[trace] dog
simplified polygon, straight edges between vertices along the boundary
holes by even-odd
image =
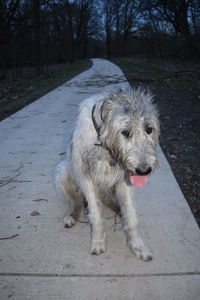
[[[136,212],[133,204],[134,192],[134,186],[143,186],[147,181],[147,176],[155,170],[158,165],[157,152],[157,147],[159,136],[159,114],[151,94],[140,88],[134,90],[130,88],[129,89],[117,88],[113,92],[102,95],[96,95],[84,100],[80,106],[79,114],[68,148],[67,155],[67,159],[59,164],[56,171],[55,181],[58,193],[67,202],[67,212],[64,219],[64,223],[66,227],[70,227],[75,224],[79,212],[84,205],[88,211],[89,221],[91,225],[91,254],[99,254],[105,252],[105,233],[103,225],[102,210],[102,202],[108,201],[112,209],[117,212],[122,216],[123,226],[127,239],[127,243],[131,251],[139,258],[145,261],[149,261],[153,258],[152,253],[148,247],[144,244],[138,233]]]

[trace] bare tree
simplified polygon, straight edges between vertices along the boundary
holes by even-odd
[[[196,53],[199,53],[198,49],[195,44],[194,40],[191,33],[189,21],[188,22],[189,13],[191,5],[191,0],[156,0],[150,1],[152,2],[146,0],[145,2],[144,0],[143,8],[146,4],[146,9],[152,10],[151,11],[151,13],[153,17],[158,19],[162,21],[167,21],[173,28],[175,32],[180,38],[186,42],[185,47],[189,44],[189,47],[187,47],[190,51],[192,55]]]
[[[77,53],[79,58],[86,58],[87,56],[87,51],[89,39],[93,36],[94,32],[99,31],[97,30],[98,26],[98,16],[95,11],[95,7],[94,0],[77,0],[75,1],[76,7],[76,14],[74,18],[75,19],[76,29],[75,33],[76,35]],[[96,22],[94,22],[94,14],[96,18]]]
[[[110,53],[110,48],[111,35],[115,36],[115,52],[114,50],[115,55],[122,55],[120,54],[126,55],[127,46],[129,38],[133,33],[136,29],[141,6],[143,2],[140,0],[113,0],[109,1],[105,1],[105,21],[106,19],[105,25],[107,41],[107,50],[108,48]]]
[[[40,11],[41,1],[39,0],[33,0],[33,5],[34,23],[35,43],[35,61],[36,73],[39,74],[40,74],[41,70],[41,65],[42,61],[41,54],[41,31],[40,26],[41,28]]]
[[[122,16],[121,14],[122,20],[122,24],[123,42],[124,54],[126,54],[128,40],[130,36],[135,30],[137,26],[138,21],[138,17],[140,17],[140,10],[142,5],[142,1],[138,0],[125,0],[124,2],[123,0],[122,12]]]
[[[190,3],[190,15],[192,22],[192,27],[193,27],[192,29],[195,36],[199,36],[200,34],[200,4],[199,0],[191,0]]]
[[[10,49],[11,51],[12,43],[12,39],[16,28],[15,27],[16,23],[15,25],[16,20],[15,20],[18,8],[19,8],[20,1],[18,0],[4,0],[0,1],[0,55],[0,66],[2,70],[2,72],[1,77],[4,78],[6,73],[7,65],[12,66],[12,59]]]
[[[113,12],[113,6],[111,1],[107,0],[105,0],[104,6],[105,16],[105,23],[106,41],[106,49],[107,57],[109,58],[111,55],[111,43],[113,28],[114,21]]]
[[[199,56],[200,16],[200,4],[198,0],[86,0],[0,0],[0,67],[1,69],[0,78],[5,77],[6,69],[10,68],[22,70],[24,66],[28,65],[35,68],[37,74],[44,70],[43,66],[54,63],[63,63],[67,61],[72,62],[79,58],[84,58],[94,55],[104,55],[106,51],[108,57],[115,55],[131,55],[134,53],[145,53],[149,55],[160,55],[161,57],[167,54],[171,51],[172,54],[183,53],[184,57],[188,55],[192,56],[198,54]]]

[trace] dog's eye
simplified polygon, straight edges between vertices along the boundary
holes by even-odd
[[[126,130],[122,131],[121,134],[127,138],[129,138],[130,134],[130,131]]]
[[[149,126],[147,126],[145,130],[147,134],[151,134],[153,130],[153,128]]]

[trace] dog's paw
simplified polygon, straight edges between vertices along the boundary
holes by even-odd
[[[96,255],[98,255],[105,252],[105,240],[93,240],[91,243],[91,254]]]
[[[140,239],[136,239],[138,240],[130,241],[128,243],[129,247],[132,252],[137,256],[135,257],[142,259],[144,261],[149,261],[153,259],[153,256],[151,251],[148,247],[144,245],[143,241]]]
[[[70,216],[65,216],[64,221],[64,226],[67,227],[72,227],[76,222],[76,221],[73,217],[69,215]]]

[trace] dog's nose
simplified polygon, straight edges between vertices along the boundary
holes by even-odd
[[[148,175],[152,170],[152,168],[150,167],[145,167],[147,166],[143,167],[139,167],[135,169],[136,174],[141,176]]]

